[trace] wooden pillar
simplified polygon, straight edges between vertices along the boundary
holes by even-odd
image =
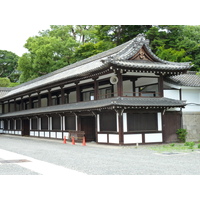
[[[52,100],[51,97],[52,99],[51,93],[51,89],[48,89],[48,106],[52,106]]]
[[[67,91],[66,94],[67,94],[66,99],[66,103],[69,103],[69,93],[71,92]]]
[[[159,97],[163,97],[163,75],[160,75],[159,79],[158,77],[158,89]]]
[[[64,104],[64,85],[62,85],[60,86],[61,90],[61,99],[60,104]]]
[[[2,114],[6,113],[5,112],[5,106],[3,101],[2,106]]]
[[[17,111],[16,104],[16,97],[14,100],[14,112]]]
[[[23,95],[21,98],[20,110],[23,110]]]
[[[137,96],[136,92],[136,88],[135,84],[136,86],[135,82],[137,81],[137,78],[132,78],[130,81],[132,82],[132,86],[133,96]]]
[[[117,71],[118,82],[117,85],[117,90],[118,96],[123,96],[123,79],[122,75],[120,71]]]
[[[124,144],[124,140],[123,127],[123,110],[119,110],[117,113],[118,119],[118,124],[119,138],[119,145],[123,145]]]
[[[32,109],[32,102],[31,93],[29,96],[29,109]]]
[[[39,91],[38,93],[38,108],[42,107],[41,106],[41,96]]]
[[[8,99],[8,114],[10,111],[10,101]]]
[[[80,102],[80,95],[81,97],[80,92],[80,86],[77,84],[80,82],[76,82],[76,101],[79,102]]]
[[[93,78],[94,82],[94,100],[97,100],[98,98],[98,88],[99,84],[98,83],[97,78]]]

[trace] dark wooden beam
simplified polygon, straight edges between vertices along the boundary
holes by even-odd
[[[159,79],[158,77],[158,92],[160,97],[163,97],[163,75],[160,75]]]
[[[118,81],[117,86],[117,90],[118,96],[123,96],[123,79],[122,75],[118,69],[117,73]]]

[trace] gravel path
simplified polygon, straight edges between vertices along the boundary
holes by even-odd
[[[61,140],[55,140],[26,137],[22,137],[7,135],[0,135],[0,149],[9,151],[24,155],[36,159],[81,172],[91,175],[200,175],[200,151],[195,151],[190,153],[170,154],[172,155],[164,154],[159,154],[149,148],[149,146],[139,146],[138,148],[132,147],[127,147],[100,145],[93,143],[87,143],[85,147],[80,144],[72,145],[71,143],[63,144]],[[4,164],[0,164],[0,174],[10,174],[10,170],[16,169],[14,174],[22,174],[22,169],[18,166],[11,164],[6,168]],[[37,174],[36,172],[24,170],[24,174]]]

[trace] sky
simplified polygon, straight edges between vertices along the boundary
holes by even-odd
[[[152,24],[150,25],[159,24],[169,24],[173,25],[182,24],[199,24],[198,18],[199,20],[198,12],[199,14],[198,6],[192,6],[192,13],[190,10],[190,5],[182,3],[180,8],[179,0],[177,4],[174,0],[168,0],[168,4],[162,5],[159,0],[145,0],[141,1],[123,0],[116,3],[116,0],[100,0],[102,1],[82,0],[71,1],[63,0],[7,0],[1,2],[0,19],[0,50],[4,50],[11,51],[19,56],[28,51],[23,47],[29,37],[37,35],[39,31],[46,30],[52,25],[80,25],[84,24],[89,25],[98,25],[102,24],[107,25],[111,25],[124,24],[129,25]]]
[[[18,55],[18,56],[22,56],[22,54],[28,52],[26,48],[23,47],[29,37],[37,35],[39,31],[45,30],[50,28],[50,25],[46,24],[28,24],[30,25],[24,24],[18,24],[16,25],[5,25],[2,27],[1,25],[0,38],[0,50],[5,50],[10,51]]]

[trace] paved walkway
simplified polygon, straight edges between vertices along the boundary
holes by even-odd
[[[49,175],[66,176],[70,176],[85,175],[84,173],[78,172],[74,170],[68,169],[64,167],[53,164],[35,159],[30,157],[8,151],[1,149],[0,150],[0,175],[15,175],[13,174],[22,175]]]
[[[25,137],[6,135],[0,135],[0,174],[14,174],[19,175],[23,174],[32,175],[40,174],[47,175],[61,175],[65,174],[84,175],[88,174],[89,175],[200,175],[200,151],[196,151],[188,153],[172,154],[160,154],[150,149],[149,146],[140,146],[136,149],[135,146],[125,147],[115,146],[99,145],[95,143],[87,143],[85,147],[80,144],[73,145],[68,142],[65,144],[60,140],[45,139],[29,137]],[[28,160],[24,162],[18,161],[23,159]],[[10,163],[5,163],[6,160],[12,162]]]

